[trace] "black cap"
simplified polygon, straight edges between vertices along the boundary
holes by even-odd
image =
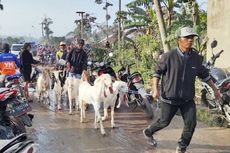
[[[78,38],[77,43],[82,45],[82,47],[85,43],[83,39],[79,39]]]

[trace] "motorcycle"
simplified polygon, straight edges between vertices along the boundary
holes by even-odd
[[[21,83],[20,82],[21,77],[23,76],[21,74],[17,69],[16,74],[7,76],[5,76],[5,85],[4,87],[8,88],[12,88],[17,89],[19,94],[18,96],[23,96],[23,87]]]
[[[48,64],[54,64],[56,59],[54,58],[56,58],[54,53],[49,53],[48,56]]]
[[[126,66],[121,68],[118,72],[118,78],[123,81],[128,83],[129,91],[128,95],[129,105],[133,105],[133,110],[132,108],[133,112],[138,106],[142,108],[142,109],[146,114],[147,117],[151,119],[154,117],[153,110],[153,99],[151,95],[147,93],[144,87],[144,81],[140,73],[138,72],[130,73],[130,67],[135,64],[129,64],[131,65],[126,65]]]
[[[94,81],[97,75],[98,76],[99,76],[103,74],[109,74],[111,75],[113,80],[117,80],[117,77],[115,72],[111,66],[112,62],[112,61],[108,59],[110,58],[106,58],[103,60],[104,61],[99,63],[97,62],[88,61],[88,69],[87,67],[90,77],[90,81],[92,85]],[[111,57],[114,55],[111,53],[109,53],[109,57]],[[96,74],[93,72],[97,71],[97,74]]]
[[[222,50],[216,54],[213,54],[213,50],[212,52],[212,56],[209,61],[205,64],[205,67],[209,69],[209,72],[211,77],[215,84],[218,88],[219,89],[222,96],[221,97],[220,102],[216,102],[215,99],[214,94],[210,87],[204,82],[202,82],[201,97],[201,103],[205,106],[209,108],[210,108],[213,113],[219,113],[224,116],[224,117],[228,122],[230,126],[230,77],[228,76],[227,75],[223,69],[215,67],[215,63],[216,59],[220,57],[220,56],[223,52],[223,50]],[[217,42],[213,42],[211,45],[212,51],[216,46]],[[217,119],[220,120],[222,118],[221,115],[220,118]],[[222,120],[221,123],[223,123]]]
[[[111,68],[112,61],[107,58],[108,59],[104,59],[104,61],[99,64],[98,76],[100,76],[102,74],[110,74],[113,78],[114,79],[116,80],[117,79],[116,74],[112,67]],[[111,57],[114,55],[111,53],[109,53],[109,57]]]
[[[32,125],[32,121],[33,115],[29,115],[26,113],[32,110],[30,106],[26,100],[20,99],[19,98],[16,89],[6,88],[0,88],[0,139],[11,139],[20,134],[26,132],[25,126],[31,127]]]
[[[12,139],[8,140],[0,140],[0,152],[3,153],[3,152],[6,153],[36,153],[37,151],[37,144],[33,143],[35,142],[27,138],[27,135],[24,133],[21,134]]]

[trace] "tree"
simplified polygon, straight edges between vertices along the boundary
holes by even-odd
[[[95,20],[98,18],[91,16],[89,16],[91,15],[87,13],[83,16],[82,20],[83,28],[82,33],[83,31],[83,38],[89,38],[91,37],[92,27],[94,22],[95,24]],[[76,21],[75,19],[75,22],[77,26],[74,31],[75,32],[77,37],[80,38],[81,36],[81,19],[77,19]]]
[[[161,36],[161,37],[163,48],[165,52],[170,50],[169,44],[170,43],[166,42],[167,34],[165,24],[163,17],[163,16],[160,4],[160,0],[154,0],[154,6],[157,18],[159,29]]]

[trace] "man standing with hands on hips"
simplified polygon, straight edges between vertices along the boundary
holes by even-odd
[[[182,27],[177,30],[176,35],[178,47],[177,48],[163,54],[159,59],[155,66],[155,69],[153,77],[153,98],[161,100],[161,115],[159,119],[154,123],[152,123],[149,127],[144,129],[143,132],[148,144],[155,146],[157,143],[153,136],[154,133],[168,126],[178,110],[180,110],[184,122],[184,126],[182,134],[178,142],[178,145],[176,149],[176,153],[185,153],[187,148],[189,145],[191,140],[197,123],[196,118],[196,107],[194,102],[195,92],[195,80],[197,76],[204,81],[211,87],[217,100],[220,98],[220,93],[210,77],[209,72],[202,64],[202,57],[198,53],[192,46],[194,41],[194,37],[198,35],[194,32],[192,28],[188,27]],[[158,85],[161,78],[161,89],[159,92]]]

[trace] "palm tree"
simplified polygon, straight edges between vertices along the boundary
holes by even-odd
[[[43,30],[44,28],[45,33],[45,37],[44,41],[47,43],[49,43],[50,39],[50,35],[54,34],[53,33],[53,31],[51,31],[49,26],[52,24],[53,24],[53,22],[51,18],[48,18],[46,16],[42,22],[42,25],[44,25]]]

